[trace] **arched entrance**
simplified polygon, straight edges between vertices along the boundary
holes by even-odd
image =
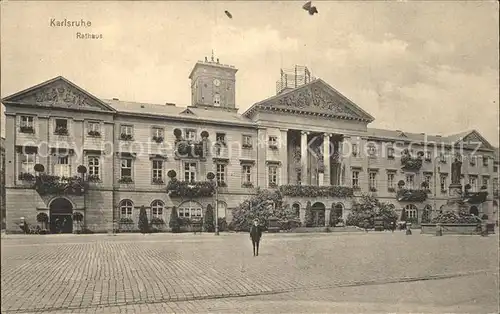
[[[471,206],[470,209],[470,214],[477,216],[479,216],[479,212],[477,207],[475,206]]]
[[[325,206],[322,202],[317,202],[312,205],[312,216],[313,226],[316,227],[321,227],[325,226]]]
[[[337,203],[334,208],[335,214],[339,219],[342,219],[343,217],[343,213],[344,207],[342,203]]]
[[[73,222],[72,220],[73,206],[70,201],[65,198],[57,198],[51,202],[50,207],[50,229],[51,233],[73,233]]]

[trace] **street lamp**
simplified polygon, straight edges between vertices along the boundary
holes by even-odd
[[[219,235],[218,216],[218,180],[215,180],[215,235]],[[211,181],[214,180],[215,176],[216,175],[212,172],[208,172],[207,175],[207,179]]]

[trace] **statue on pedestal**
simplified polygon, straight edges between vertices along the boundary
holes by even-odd
[[[462,163],[457,156],[456,158],[455,156],[455,161],[452,163],[451,168],[451,175],[452,173],[451,180],[451,185],[460,185],[461,177],[461,169]]]

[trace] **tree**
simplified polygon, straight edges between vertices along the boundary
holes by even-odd
[[[138,225],[139,229],[141,233],[149,233],[150,231],[148,219],[145,207],[143,205],[140,209]]]
[[[282,200],[282,195],[280,191],[276,190],[257,189],[257,193],[241,203],[237,208],[233,209],[232,214],[233,218],[229,226],[232,230],[241,231],[248,231],[254,219],[258,219],[261,225],[266,229],[269,217],[274,217],[280,220],[291,220],[295,218],[295,215],[290,208],[291,207],[285,205]]]
[[[180,226],[179,219],[176,207],[174,206],[171,211],[169,223],[169,227],[170,227],[172,232],[176,233],[180,231]]]
[[[397,221],[397,214],[394,210],[392,204],[388,203],[383,203],[378,200],[374,195],[366,194],[362,195],[360,200],[353,203],[352,211],[349,215],[346,220],[347,225],[357,226],[363,228],[372,228],[374,225],[375,218],[381,219],[384,221],[384,225],[389,225],[393,222]]]
[[[329,222],[329,226],[334,227],[339,223],[339,217],[337,212],[336,211],[335,206],[336,205],[332,204],[330,212]]]
[[[406,221],[408,220],[407,213],[405,208],[403,208],[401,213],[401,217],[400,220],[402,221]]]
[[[206,232],[214,232],[215,228],[214,223],[214,212],[211,204],[208,204],[205,212],[203,224]]]
[[[312,227],[314,222],[313,223],[312,206],[310,201],[308,201],[306,206],[305,215],[305,223],[306,227]]]

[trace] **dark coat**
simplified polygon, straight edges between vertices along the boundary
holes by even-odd
[[[253,241],[259,241],[262,235],[262,231],[260,226],[258,226],[252,225],[250,229],[250,236]]]

